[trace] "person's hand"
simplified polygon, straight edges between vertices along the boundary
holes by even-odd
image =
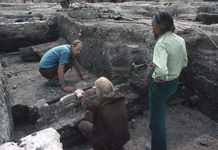
[[[154,64],[152,61],[148,66],[151,66],[154,71],[155,64],[154,66]]]
[[[157,83],[165,83],[165,80],[161,80],[156,78],[153,80]]]
[[[69,86],[65,86],[64,88],[63,86],[63,90],[68,91],[69,92],[73,90],[73,88]]]
[[[93,89],[96,89],[96,86],[92,86]]]
[[[81,76],[81,79],[85,80],[90,78],[90,76],[86,75],[85,76]]]
[[[83,94],[83,90],[82,89],[78,89],[75,91],[73,92],[76,94],[77,98],[78,96]]]

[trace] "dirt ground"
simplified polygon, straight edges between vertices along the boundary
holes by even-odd
[[[209,118],[198,111],[181,105],[168,105],[167,108],[166,118],[167,126],[167,134],[168,150],[213,150],[218,149],[218,123]],[[59,87],[50,87],[46,85],[47,80],[39,75],[38,68],[39,62],[23,62],[19,55],[2,55],[2,65],[4,68],[4,73],[7,73],[11,71],[14,72],[21,70],[27,70],[31,68],[31,70],[13,74],[10,78],[6,76],[7,88],[10,94],[13,106],[19,103],[23,103],[30,106],[36,101],[42,98],[49,100],[53,99],[55,97],[65,95],[69,93],[64,91]],[[145,144],[150,142],[150,130],[148,126],[149,118],[147,115],[141,115],[129,121],[132,139],[124,146],[125,150],[141,150],[145,149]],[[89,82],[85,82],[79,78],[76,74],[75,70],[70,71],[66,76],[68,85],[74,86],[74,91],[80,85],[87,86],[87,84],[92,84],[97,77],[87,72],[86,70],[82,69],[83,72],[92,76]],[[71,148],[71,150],[77,150],[92,149],[89,141],[88,143]],[[21,136],[20,131],[16,130],[15,132],[15,136]]]
[[[168,150],[213,150],[218,149],[218,123],[203,115],[199,112],[193,109],[188,108],[180,105],[176,106],[168,106],[166,114],[167,132],[167,136]],[[129,122],[130,129],[132,138],[124,147],[125,150],[145,150],[145,143],[150,143],[150,130],[148,126],[149,124],[149,117],[141,115]],[[76,146],[70,150],[92,149],[90,145],[87,141],[87,143],[80,146]]]

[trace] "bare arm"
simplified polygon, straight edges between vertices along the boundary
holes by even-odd
[[[58,74],[59,80],[63,89],[66,91],[71,91],[74,89],[72,87],[68,86],[65,85],[64,74],[64,70],[65,64],[61,64],[63,65],[59,65],[58,70]]]
[[[154,71],[155,66],[153,62],[152,62],[147,66],[151,66]]]
[[[85,80],[90,78],[90,76],[86,75],[87,76],[83,76],[81,71],[79,63],[78,64],[77,59],[76,61],[75,59],[74,66],[78,73],[82,80],[83,78]]]

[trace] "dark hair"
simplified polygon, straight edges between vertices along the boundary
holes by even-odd
[[[164,33],[168,31],[170,31],[174,32],[175,28],[174,22],[172,17],[170,13],[166,11],[157,11],[153,18],[152,24],[157,27],[163,32],[161,33]]]

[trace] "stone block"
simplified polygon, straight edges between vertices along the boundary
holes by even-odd
[[[61,108],[65,106],[64,102],[61,101],[56,103],[55,104],[56,109],[57,109]]]
[[[46,150],[52,149],[55,150],[62,150],[62,144],[60,142],[60,136],[57,131],[52,128],[49,128],[42,130],[35,133],[27,136],[19,140],[23,141],[18,145],[24,145],[23,149],[33,150],[40,149],[40,148]]]
[[[186,25],[183,31],[184,34],[188,34],[191,30],[191,27],[187,26]]]
[[[88,19],[92,19],[99,18],[99,15],[97,10],[84,9],[82,10],[68,11],[68,15],[73,18]]]
[[[71,102],[76,101],[77,98],[75,94],[73,93],[69,94],[68,94],[64,96],[59,100],[64,103],[66,102],[64,101],[73,101]]]
[[[68,107],[68,109],[64,108],[58,111],[54,114],[55,118],[59,119],[67,115],[71,112],[71,109],[70,111]]]
[[[3,150],[24,150],[16,145],[18,144],[13,142],[8,142],[6,143],[5,143],[1,145],[0,144],[0,149]]]
[[[131,49],[131,53],[140,52],[139,47],[139,45],[127,45],[127,47]]]
[[[103,13],[99,15],[99,18],[111,18],[111,15],[108,13]]]
[[[218,23],[218,14],[204,13],[199,13],[195,19],[195,21],[199,21],[203,23],[203,24],[210,25],[216,23]]]
[[[45,125],[46,125],[46,121],[45,118],[42,117],[38,119],[35,124],[36,127],[39,128]]]
[[[49,105],[47,104],[45,99],[40,99],[42,100],[38,100],[34,106],[35,108],[40,109],[43,107],[45,107]]]

